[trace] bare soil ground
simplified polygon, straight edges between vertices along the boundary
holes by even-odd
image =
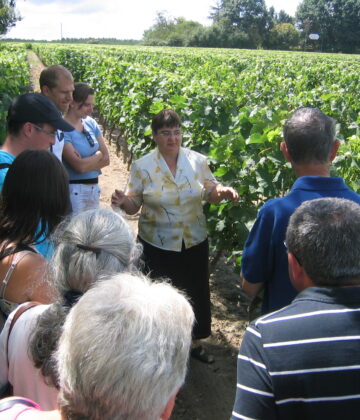
[[[236,362],[238,349],[248,318],[247,308],[248,302],[239,289],[238,275],[234,274],[233,267],[226,265],[224,259],[221,259],[212,274],[210,280],[212,307],[212,336],[205,341],[206,348],[215,358],[215,363],[208,365],[195,360],[190,360],[189,371],[186,382],[178,395],[177,402],[172,416],[172,420],[228,420],[231,414],[236,387]],[[101,201],[103,206],[109,207],[111,195],[115,188],[121,189],[125,187],[128,176],[127,166],[124,162],[122,155],[117,153],[116,143],[112,139],[108,138],[105,133],[110,154],[110,166],[105,168],[100,179],[100,185],[102,190]],[[36,55],[29,50],[29,61],[31,66],[32,84],[33,90],[39,91],[38,81],[43,65]],[[128,219],[133,228],[135,233],[137,229],[137,216]]]

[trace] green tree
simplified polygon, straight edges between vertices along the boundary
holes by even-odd
[[[295,47],[299,45],[300,37],[298,31],[293,24],[289,23],[281,23],[274,26],[270,31],[270,41],[269,43],[271,48],[276,49],[288,50],[292,47]]]
[[[296,19],[298,27],[302,30],[303,36],[303,40],[305,47],[308,42],[308,37],[310,33],[318,33],[320,37],[318,42],[321,49],[329,51],[355,52],[360,50],[360,0],[303,0],[298,7],[296,14]]]
[[[272,22],[264,0],[219,0],[217,6],[214,7],[210,17],[211,17],[215,23],[226,28],[229,33],[239,31],[246,34],[254,48],[262,47],[267,34]]]
[[[0,35],[6,34],[9,28],[13,27],[16,23],[17,21],[21,20],[21,18],[17,13],[15,9],[15,0],[0,0]]]
[[[143,44],[148,45],[178,46],[189,46],[193,37],[193,35],[203,28],[203,27],[199,22],[189,21],[182,17],[176,18],[167,17],[162,11],[157,13],[156,23],[149,29],[144,32],[143,40]]]

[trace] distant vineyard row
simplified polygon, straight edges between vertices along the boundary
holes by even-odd
[[[7,111],[12,99],[16,96],[27,91],[29,88],[30,81],[29,70],[29,66],[26,60],[26,51],[23,46],[12,46],[0,44],[0,144],[2,143],[5,137],[5,124]]]
[[[238,189],[241,196],[240,204],[236,207],[229,203],[207,207],[210,235],[217,250],[225,250],[236,256],[241,250],[251,224],[260,205],[266,200],[283,194],[288,190],[294,179],[290,166],[284,162],[279,150],[281,138],[281,126],[292,110],[304,106],[316,106],[339,121],[339,137],[345,140],[335,164],[334,171],[345,178],[352,188],[359,191],[360,161],[360,92],[360,56],[223,50],[129,47],[70,46],[36,45],[37,53],[47,65],[60,63],[72,70],[75,80],[89,82],[96,90],[96,100],[100,114],[105,118],[106,125],[109,129],[118,128],[126,139],[129,151],[136,157],[144,154],[152,148],[150,125],[152,115],[165,107],[174,108],[180,115],[184,124],[184,144],[209,156],[213,170],[219,180]]]

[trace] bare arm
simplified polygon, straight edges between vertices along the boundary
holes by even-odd
[[[102,158],[100,164],[102,165],[101,168],[108,166],[110,163],[109,153],[103,137],[101,136],[97,137],[97,139],[99,145],[99,150],[102,154]]]
[[[74,171],[81,173],[85,173],[92,170],[99,170],[108,164],[104,164],[104,157],[102,151],[98,150],[94,155],[85,158],[81,158],[75,149],[71,144],[65,144],[63,151],[63,158],[71,167]]]
[[[241,287],[244,292],[251,298],[255,298],[258,294],[263,288],[264,287],[264,283],[263,282],[257,283],[251,283],[247,281],[243,275],[241,271],[240,277]]]
[[[234,203],[237,203],[239,199],[239,196],[237,192],[234,188],[230,187],[223,186],[222,184],[216,184],[212,189],[209,194],[207,200],[209,203],[216,204],[220,203],[221,201],[225,199],[234,201]]]
[[[111,200],[112,206],[118,207],[123,210],[128,214],[131,215],[136,214],[139,210],[141,206],[142,205],[138,206],[131,198],[131,197],[126,196],[124,192],[120,190],[115,190],[115,191],[112,195]]]

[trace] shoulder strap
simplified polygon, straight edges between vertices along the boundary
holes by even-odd
[[[30,301],[18,308],[14,315],[14,316],[10,324],[10,325],[7,337],[7,343],[6,347],[8,363],[9,366],[9,363],[8,352],[9,340],[11,332],[16,322],[22,314],[33,307],[40,305],[41,305],[41,303],[34,301]]]
[[[3,280],[0,286],[0,298],[4,298],[5,291],[10,278],[18,263],[27,255],[34,252],[34,250],[23,250],[25,251],[20,251],[12,254],[12,257],[8,271],[7,271]]]
[[[25,398],[17,397],[10,397],[12,398],[7,398],[0,401],[0,412],[2,412],[11,409],[14,405],[18,404],[22,404],[22,405],[38,409],[39,406],[35,403]]]
[[[9,163],[0,163],[0,170],[4,169],[8,168],[6,169],[11,168],[9,167],[13,164]]]

